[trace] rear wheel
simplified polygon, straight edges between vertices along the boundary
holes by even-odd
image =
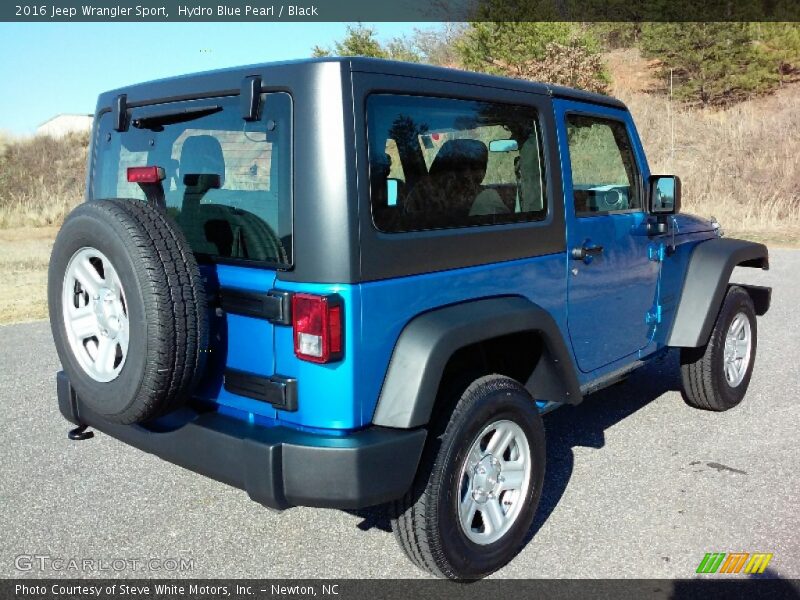
[[[477,380],[466,389],[451,414],[436,423],[423,457],[423,462],[411,491],[395,504],[392,524],[397,540],[413,563],[437,576],[458,579],[473,579],[483,577],[507,564],[519,551],[533,521],[543,485],[545,458],[545,439],[543,425],[535,403],[526,389],[513,379],[492,374]]]
[[[757,348],[757,324],[752,299],[742,287],[732,286],[728,291],[707,344],[701,348],[681,348],[681,369],[682,395],[687,404],[697,408],[715,411],[724,411],[739,405],[747,390],[751,376]]]

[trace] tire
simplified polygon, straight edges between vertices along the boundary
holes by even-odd
[[[757,322],[752,300],[747,292],[741,287],[731,286],[726,295],[707,344],[700,348],[682,348],[680,353],[681,389],[684,401],[692,407],[713,411],[725,411],[737,406],[743,399],[749,384],[756,355],[757,343]],[[741,356],[733,361],[734,365],[731,372],[731,363],[726,361],[726,338],[729,350],[737,345],[736,354],[727,356]],[[736,342],[727,335],[732,332],[732,326],[739,331],[735,337],[747,337]]]
[[[473,382],[459,398],[451,414],[442,416],[434,425],[412,489],[392,506],[392,528],[401,547],[414,564],[436,576],[454,579],[478,579],[486,576],[507,564],[520,550],[529,532],[541,495],[545,466],[545,436],[542,421],[532,397],[523,386],[508,377],[490,374]],[[491,467],[489,445],[494,443],[494,436],[510,430],[515,436],[504,453],[499,454],[500,470]],[[527,452],[530,468],[518,475],[516,491],[496,493],[511,478],[510,463],[515,457],[518,465]],[[489,502],[495,502],[509,519],[509,523],[492,529],[483,520],[488,517]],[[469,524],[469,533],[459,514],[461,508],[475,505],[475,517],[465,519]],[[483,457],[474,470],[476,456],[470,453],[477,443]],[[486,465],[485,474],[479,475],[480,467]],[[495,489],[494,497],[484,493]]]
[[[206,295],[198,265],[183,235],[162,209],[137,200],[112,199],[82,203],[68,215],[54,243],[48,274],[48,301],[53,338],[64,370],[83,405],[109,422],[127,424],[146,421],[175,410],[187,400],[202,374],[208,350],[208,320]]]

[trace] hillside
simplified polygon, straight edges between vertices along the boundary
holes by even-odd
[[[85,182],[88,134],[71,134],[61,138],[53,138],[46,136],[37,136],[29,138],[10,139],[0,136],[0,228],[36,226],[59,225],[69,210],[83,198]]]
[[[681,177],[683,185],[683,210],[701,215],[717,217],[727,234],[794,244],[800,239],[800,104],[800,84],[789,84],[773,95],[747,101],[725,110],[704,110],[683,108],[656,91],[660,84],[651,76],[653,65],[642,59],[634,49],[609,53],[606,58],[614,79],[610,93],[627,103],[633,115],[649,160],[651,171],[655,173],[675,173]]]
[[[754,99],[725,110],[703,110],[683,108],[658,91],[665,86],[653,78],[654,66],[641,58],[636,50],[615,51],[605,55],[613,81],[610,93],[624,100],[633,112],[653,173],[677,173],[683,180],[684,211],[706,216],[716,216],[727,234],[795,246],[800,236],[800,83],[787,86],[771,96]],[[87,136],[75,135],[56,140],[46,137],[11,139],[0,136],[0,278],[13,284],[0,287],[0,323],[46,317],[45,284],[50,247],[58,226],[71,208],[83,198]]]
[[[654,65],[642,59],[636,50],[613,51],[604,56],[613,80],[610,93],[625,100],[634,115],[653,172],[676,173],[683,179],[684,210],[717,217],[729,233],[786,241],[797,239],[800,228],[800,132],[800,84],[790,84],[773,95],[748,101],[725,110],[705,110],[684,108],[656,90],[666,82],[655,81],[652,74]],[[83,197],[84,175],[88,138],[84,135],[72,135],[61,139],[41,137],[4,141],[0,136],[0,228],[58,225],[71,207]]]

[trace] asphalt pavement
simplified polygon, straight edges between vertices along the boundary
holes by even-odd
[[[759,321],[758,356],[748,395],[741,406],[720,415],[685,406],[678,391],[676,355],[642,369],[624,383],[590,396],[579,407],[565,407],[546,416],[548,459],[545,489],[531,542],[495,577],[648,578],[690,578],[706,552],[772,552],[768,575],[800,579],[800,406],[800,316],[800,251],[772,250],[770,272],[743,269],[734,275],[739,281],[774,286],[772,310]],[[0,444],[0,577],[122,576],[399,578],[424,576],[401,553],[380,510],[356,512],[302,508],[274,513],[251,501],[245,493],[171,465],[101,434],[86,442],[70,442],[56,404],[54,376],[59,367],[47,321],[0,327],[0,398],[3,428]]]

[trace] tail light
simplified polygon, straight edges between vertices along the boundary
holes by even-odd
[[[292,295],[292,315],[295,355],[301,359],[318,363],[328,363],[341,359],[343,352],[343,315],[341,298],[336,295],[321,296],[301,293]]]
[[[165,179],[165,170],[158,166],[142,166],[140,167],[129,167],[127,170],[127,181],[130,183],[158,183]]]

